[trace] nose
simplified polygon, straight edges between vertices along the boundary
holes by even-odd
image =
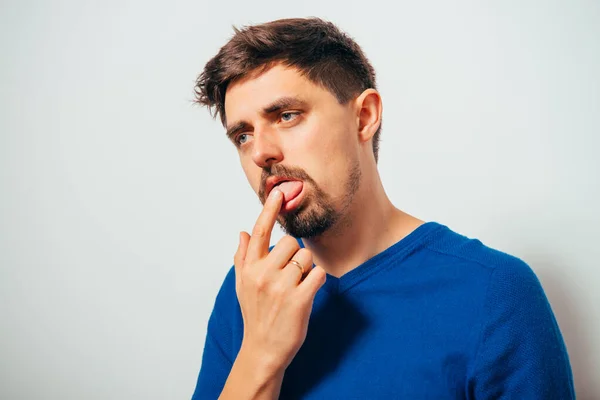
[[[256,130],[254,134],[252,158],[256,165],[262,168],[268,167],[275,163],[281,162],[283,156],[276,132],[267,130],[262,130],[258,132]]]

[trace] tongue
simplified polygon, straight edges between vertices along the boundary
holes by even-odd
[[[303,182],[299,181],[286,181],[276,186],[284,195],[284,201],[287,202],[296,197],[302,190],[303,186]]]

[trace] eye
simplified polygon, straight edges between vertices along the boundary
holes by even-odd
[[[280,117],[283,122],[289,122],[295,119],[300,113],[298,112],[283,112]]]
[[[238,135],[236,139],[236,144],[241,145],[242,145],[247,141],[248,137],[248,135],[244,133],[239,135]]]

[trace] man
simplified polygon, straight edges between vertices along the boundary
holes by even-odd
[[[569,359],[557,324],[539,281],[525,262],[458,234],[443,225],[420,220],[394,207],[386,195],[376,168],[383,102],[376,89],[374,70],[357,44],[332,24],[315,18],[281,20],[237,30],[233,38],[206,65],[196,84],[197,102],[215,109],[237,151],[246,177],[264,206],[250,235],[242,231],[233,265],[218,294],[211,315],[194,399],[501,399],[569,399],[575,397]],[[270,249],[270,235],[276,220],[288,234]]]

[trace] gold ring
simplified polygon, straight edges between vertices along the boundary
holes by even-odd
[[[301,273],[303,276],[305,271],[304,268],[298,261],[292,259],[288,261],[288,264],[290,264],[290,263],[296,266],[301,269]]]

